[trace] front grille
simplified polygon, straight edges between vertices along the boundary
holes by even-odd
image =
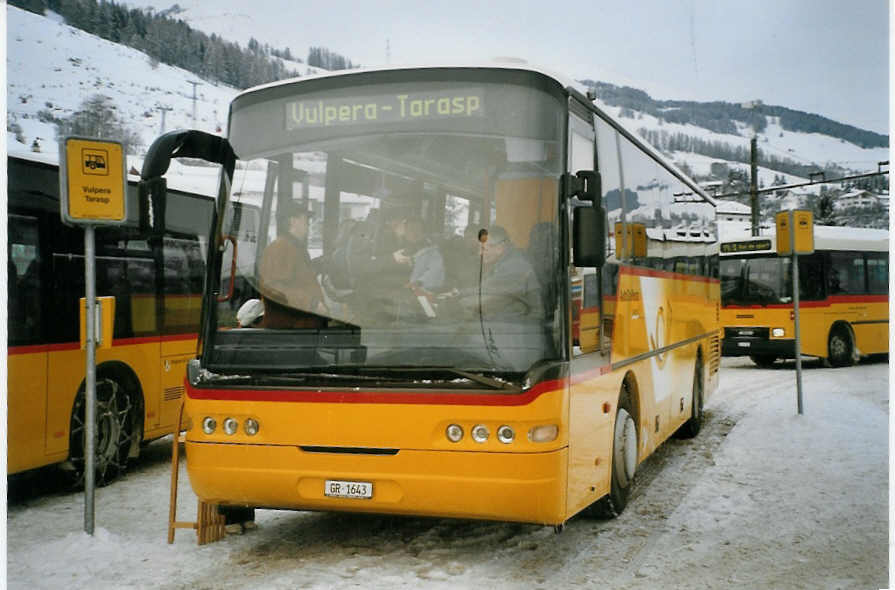
[[[175,387],[164,388],[164,401],[172,401],[181,398],[183,394],[184,390],[184,386],[179,386]]]
[[[725,327],[724,332],[724,339],[738,339],[742,338],[759,339],[769,339],[770,331],[768,327]]]

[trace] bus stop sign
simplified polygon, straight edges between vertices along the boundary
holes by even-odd
[[[778,255],[785,256],[792,255],[793,251],[797,254],[812,254],[814,250],[814,232],[813,213],[809,210],[795,210],[791,211],[782,211],[776,214],[776,238]]]
[[[63,221],[68,224],[92,225],[117,224],[126,222],[125,173],[125,162],[123,146],[120,142],[85,138],[69,137],[63,142],[60,160],[62,164],[62,173],[60,177],[61,211]]]

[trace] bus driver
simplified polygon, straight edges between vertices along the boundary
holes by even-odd
[[[266,247],[261,259],[259,275],[259,288],[265,308],[261,326],[267,328],[324,328],[327,311],[322,291],[320,287],[306,247],[309,223],[309,211],[295,201],[288,201],[278,213],[278,237]]]

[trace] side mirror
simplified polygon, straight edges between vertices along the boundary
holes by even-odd
[[[580,200],[593,202],[597,202],[602,194],[601,181],[601,177],[599,172],[591,170],[582,170],[573,175],[564,173],[563,178],[566,188],[566,198],[576,197]]]
[[[601,207],[576,207],[573,212],[573,264],[577,267],[602,267],[606,257],[606,233],[605,210]]]
[[[172,158],[188,157],[202,159],[212,163],[221,164],[228,177],[232,177],[236,159],[234,151],[226,138],[196,130],[175,130],[159,136],[148,149],[141,171],[141,180],[139,184],[140,228],[145,235],[163,236],[165,228],[165,202],[167,193],[166,182],[163,176],[168,170]]]

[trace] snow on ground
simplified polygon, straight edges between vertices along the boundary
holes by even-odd
[[[804,373],[804,415],[797,416],[793,362],[770,370],[755,368],[747,359],[723,359],[721,389],[708,401],[706,426],[696,440],[670,440],[640,467],[638,483],[626,512],[614,521],[574,518],[559,536],[550,528],[530,525],[380,516],[258,510],[258,530],[199,547],[191,530],[179,530],[174,545],[166,544],[170,440],[153,443],[124,479],[98,491],[95,536],[83,534],[83,496],[62,491],[48,470],[11,480],[8,519],[8,582],[10,588],[344,588],[561,588],[575,586],[622,588],[887,588],[888,366],[884,360],[843,369],[827,369],[808,361]],[[184,475],[181,479],[179,520],[194,519],[195,504]]]

